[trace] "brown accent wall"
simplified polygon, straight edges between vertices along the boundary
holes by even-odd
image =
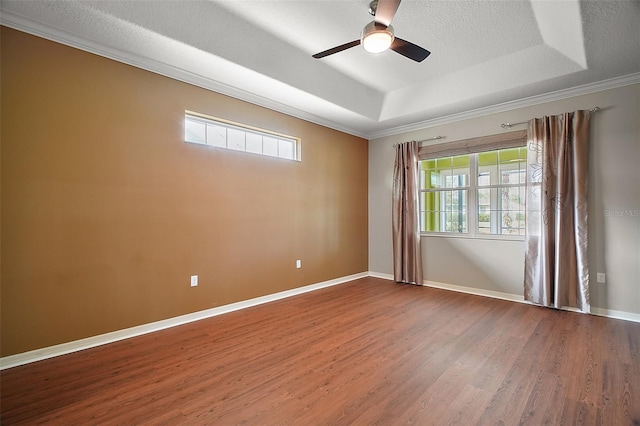
[[[11,355],[357,273],[367,271],[367,183],[368,141],[40,38],[2,27],[1,45],[1,356]],[[183,143],[183,111],[192,110],[302,138],[302,162],[293,162]],[[189,280],[191,274],[199,274],[199,286],[191,289]],[[295,269],[295,259],[302,259],[302,269]]]

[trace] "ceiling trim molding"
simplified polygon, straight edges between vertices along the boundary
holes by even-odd
[[[368,136],[370,140],[428,128],[451,123],[489,115],[556,101],[597,92],[640,83],[640,73],[636,73],[628,75],[565,89],[557,91],[516,100],[440,117],[433,119],[426,120],[373,133]]]
[[[256,105],[342,132],[370,140],[418,130],[536,105],[615,88],[640,83],[640,73],[632,74],[552,92],[453,114],[372,132],[362,132],[316,115],[215,80],[210,79],[169,64],[94,42],[84,38],[23,17],[10,12],[3,11],[0,15],[0,24],[30,34],[56,42],[170,78],[200,87]]]
[[[316,115],[226,84],[219,81],[210,79],[169,64],[94,42],[84,38],[20,16],[10,12],[3,11],[0,15],[0,24],[13,29],[46,39],[122,63],[176,80],[190,84],[265,108],[336,130],[366,139],[369,135],[341,125]]]

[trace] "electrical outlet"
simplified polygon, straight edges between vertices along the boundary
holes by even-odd
[[[191,287],[199,286],[198,285],[198,275],[193,275],[192,274],[190,284],[191,282]]]
[[[605,273],[597,273],[597,282],[600,283],[606,283],[606,278]]]
[[[297,260],[296,261],[296,268],[300,269],[301,267],[301,260],[299,259]]]

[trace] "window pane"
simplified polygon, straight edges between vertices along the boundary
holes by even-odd
[[[524,183],[524,170],[515,169],[513,170],[506,170],[501,167],[501,184],[517,184]],[[518,163],[516,166],[520,165]]]
[[[450,158],[451,164],[451,170],[444,170],[440,173],[444,174],[445,187],[450,188],[465,187],[469,187],[469,167],[470,159],[469,155],[463,155]]]
[[[440,210],[440,194],[436,192],[422,192],[420,195],[421,228],[424,231],[440,232],[440,216],[439,218]]]
[[[501,210],[524,210],[524,201],[522,187],[508,187],[506,188],[502,188],[500,189],[502,197]]]
[[[429,187],[434,188],[440,188],[444,187],[444,185],[442,181],[442,177],[440,173],[437,171],[433,170],[428,172],[428,177]]]
[[[502,197],[501,202],[501,234],[507,234],[524,235],[524,229],[525,225],[524,220],[524,210],[525,206],[524,191],[524,186],[518,187],[501,188],[501,193]]]
[[[526,160],[526,151],[524,147],[520,147],[514,148],[503,149],[496,151],[498,154],[498,163],[505,163],[522,161]]]
[[[246,151],[248,152],[262,154],[262,136],[258,134],[250,132],[246,132]]]
[[[188,142],[201,144],[205,144],[205,124],[201,122],[193,120],[187,119],[185,121],[185,141]]]
[[[486,165],[478,166],[478,186],[485,186],[494,185],[498,183],[498,169],[497,165]]]
[[[478,157],[478,165],[493,165],[498,163],[498,151],[489,151],[485,152],[477,153]]]
[[[460,233],[467,232],[468,228],[467,223],[467,190],[458,190],[454,191],[441,191],[441,201],[443,213],[441,216],[441,232],[453,232]]]
[[[436,188],[442,187],[440,176],[440,172],[437,166],[437,160],[433,159],[434,160],[426,160],[420,162],[420,181],[423,189],[427,189]]]
[[[447,157],[422,161],[420,165],[421,171],[421,182],[423,189],[440,188],[448,188],[467,187],[470,185],[469,178],[469,173],[470,155],[461,155],[463,156]]]
[[[225,127],[209,124],[207,124],[207,134],[206,136],[207,140],[207,144],[210,145],[220,147],[226,147],[226,129]]]
[[[459,156],[451,157],[452,166],[454,169],[459,168],[463,168],[468,169],[470,164],[470,155],[461,155]]]
[[[468,214],[467,210],[468,194],[468,190],[441,190],[420,193],[420,207],[421,231],[440,232],[463,233],[468,233]]]
[[[499,167],[500,171],[500,184],[519,184],[525,182],[525,166],[524,162],[518,161],[514,161],[506,163],[500,163]]]
[[[278,154],[278,142],[276,138],[270,137],[265,137],[267,136],[263,137],[263,151],[264,155],[273,156],[277,156]]]
[[[515,210],[507,210],[501,212],[501,219],[502,223],[501,230],[501,234],[514,235],[524,235],[524,212]]]
[[[461,233],[467,233],[467,222],[466,213],[456,212],[445,212],[445,228],[442,232]]]
[[[440,188],[443,186],[441,180],[440,171],[439,167],[438,160],[434,159],[433,160],[421,161],[421,182],[423,185],[423,189]]]
[[[230,149],[245,151],[245,133],[244,131],[232,128],[227,128],[227,147]]]
[[[478,232],[484,234],[490,234],[492,231],[492,223],[496,221],[492,219],[492,194],[491,189],[478,189],[478,195],[477,199],[478,205]]]
[[[491,179],[490,172],[486,170],[482,170],[484,171],[479,171],[478,178],[478,186],[486,186],[491,184]]]
[[[491,151],[487,152],[478,153],[478,186],[486,186],[498,184],[498,151]]]
[[[440,216],[441,212],[437,211],[424,211],[421,213],[422,219],[422,231],[436,232],[440,232]]]
[[[514,148],[510,149],[505,149],[498,151],[500,174],[501,172],[500,184],[519,184],[525,182],[526,158],[526,151],[522,148]]]
[[[468,173],[465,171],[460,171],[454,169],[453,174],[444,176],[445,186],[447,188],[451,188],[468,187]]]
[[[279,139],[278,142],[278,156],[281,158],[289,159],[293,159],[294,157],[294,146],[292,142],[292,141],[283,140]]]

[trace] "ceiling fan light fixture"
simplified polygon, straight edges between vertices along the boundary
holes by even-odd
[[[313,58],[320,59],[360,45],[369,53],[380,53],[390,49],[399,54],[416,62],[421,62],[429,56],[431,52],[415,44],[400,38],[395,38],[393,28],[390,24],[397,10],[401,0],[372,0],[369,9],[370,14],[374,15],[374,21],[369,23],[363,28],[360,39],[352,41],[312,55]]]
[[[361,42],[366,52],[373,53],[380,53],[386,51],[390,47],[394,40],[393,30],[392,26],[385,26],[374,21],[365,26],[362,33]]]

